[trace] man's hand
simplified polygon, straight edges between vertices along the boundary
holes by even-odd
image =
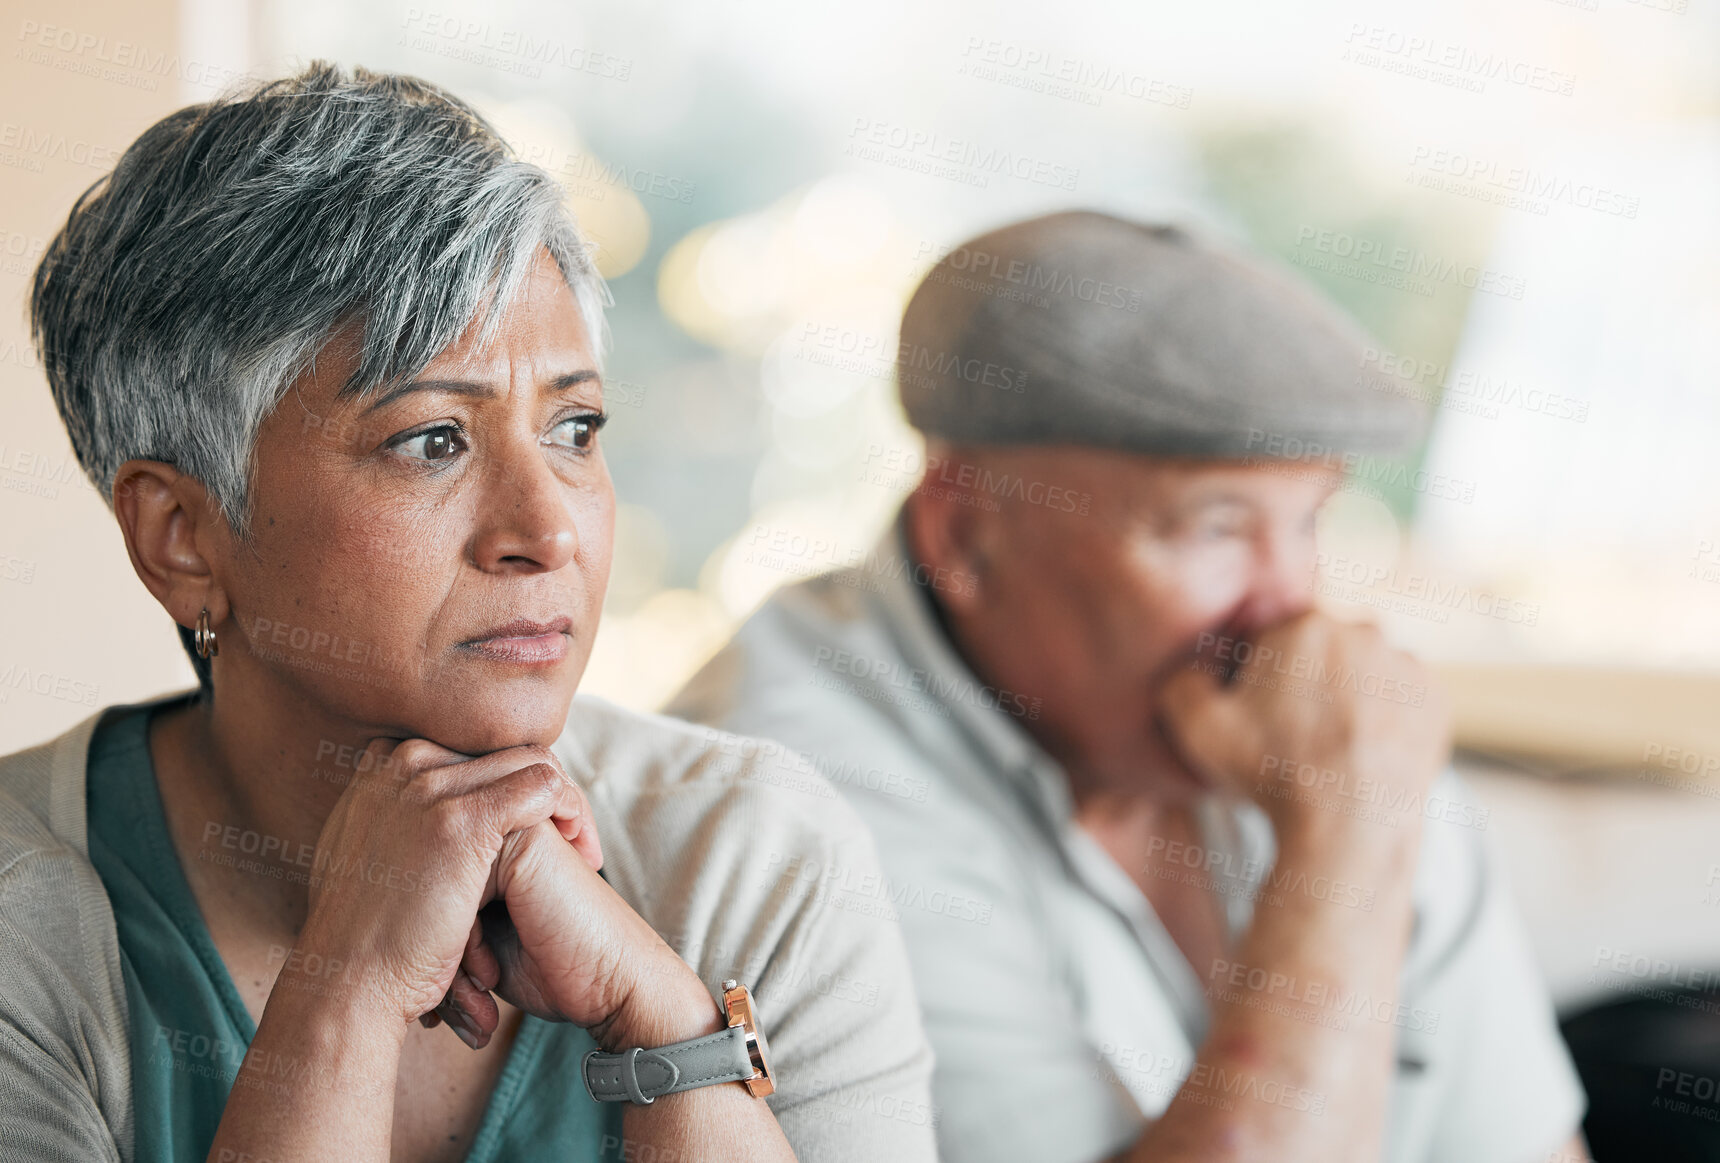
[[[1444,767],[1449,749],[1449,713],[1443,696],[1418,661],[1388,645],[1376,626],[1342,622],[1312,612],[1268,629],[1248,640],[1204,635],[1199,656],[1167,681],[1161,693],[1161,726],[1176,752],[1198,773],[1220,786],[1256,800],[1281,834],[1352,817],[1322,810],[1318,797],[1293,795],[1293,772],[1308,767],[1348,775],[1352,787],[1365,780],[1414,792],[1424,790]]]
[[[1315,892],[1290,891],[1261,895],[1247,931],[1229,960],[1252,970],[1243,983],[1211,996],[1213,1022],[1190,1076],[1165,1112],[1126,1154],[1130,1163],[1187,1163],[1214,1158],[1220,1144],[1225,1158],[1270,1158],[1288,1163],[1361,1163],[1379,1158],[1392,1067],[1393,1025],[1372,1020],[1340,1025],[1318,1022],[1274,992],[1274,982],[1318,982],[1329,996],[1362,996],[1394,1004],[1411,927],[1413,878],[1420,848],[1421,828],[1383,828],[1321,796],[1303,794],[1291,773],[1312,769],[1340,773],[1353,787],[1390,786],[1411,797],[1423,791],[1445,765],[1449,714],[1418,663],[1387,646],[1377,629],[1307,614],[1240,641],[1209,635],[1199,658],[1167,681],[1161,695],[1161,730],[1185,763],[1215,786],[1255,799],[1271,818],[1278,840],[1273,877],[1288,885],[1342,883],[1367,886],[1366,910]],[[1212,1079],[1239,1079],[1319,1099],[1320,1117],[1272,1101],[1232,1100]]]

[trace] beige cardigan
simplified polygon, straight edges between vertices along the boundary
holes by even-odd
[[[691,964],[715,994],[725,976],[751,982],[771,1047],[779,1091],[769,1101],[801,1163],[935,1160],[934,1114],[929,1099],[931,1055],[917,1012],[903,943],[893,919],[833,898],[819,869],[876,877],[874,844],[856,816],[821,777],[766,745],[580,696],[554,750],[591,799],[612,886]],[[87,750],[99,713],[48,744],[0,758],[0,1163],[133,1159],[133,1109],[127,1011],[115,925],[102,882],[87,858],[85,795]]]

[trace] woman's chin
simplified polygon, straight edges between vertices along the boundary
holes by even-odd
[[[424,738],[462,754],[477,755],[519,746],[550,746],[563,733],[573,693],[571,688],[564,693],[553,691],[518,692],[503,690],[484,696],[461,698],[456,705],[433,707],[425,715],[412,717]]]

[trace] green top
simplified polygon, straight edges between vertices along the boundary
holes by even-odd
[[[104,883],[115,917],[128,1002],[137,1163],[193,1163],[207,1158],[230,1088],[256,1029],[212,941],[173,848],[148,749],[148,708],[123,708],[102,720],[91,741],[87,771],[89,857]],[[488,1103],[467,1159],[470,1163],[498,1160],[596,1160],[619,1152],[621,1108],[592,1101],[578,1073],[581,1056],[595,1044],[583,1029],[526,1016]],[[287,875],[291,867],[253,854],[262,875]]]

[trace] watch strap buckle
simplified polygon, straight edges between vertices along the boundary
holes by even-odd
[[[634,1047],[615,1054],[592,1049],[583,1056],[581,1074],[589,1094],[598,1102],[630,1101],[637,1105],[648,1105],[663,1095],[719,1082],[746,1081],[754,1076],[743,1029],[729,1027],[704,1037],[655,1049]]]

